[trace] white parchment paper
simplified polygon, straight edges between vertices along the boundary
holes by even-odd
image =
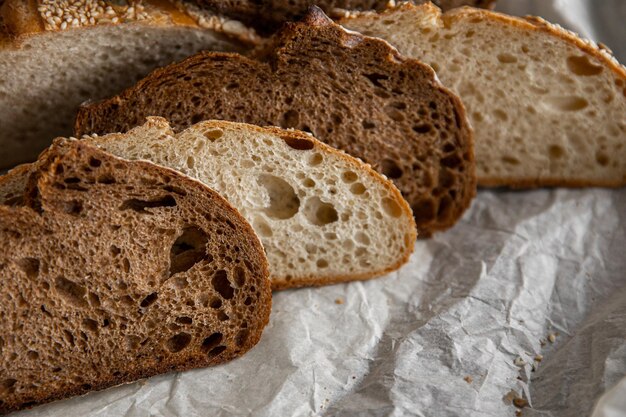
[[[218,367],[162,376],[25,411],[22,416],[225,416],[515,416],[516,406],[528,405],[522,409],[522,416],[590,416],[601,395],[610,390],[595,411],[594,417],[626,416],[626,380],[617,385],[626,374],[626,189],[554,190],[524,191],[481,191],[461,222],[451,230],[419,242],[409,264],[387,277],[367,282],[275,293],[271,320],[259,345],[242,358]],[[607,24],[598,29],[585,13],[590,1],[500,0],[499,9],[518,14],[550,14],[551,19],[587,34],[607,33]],[[617,11],[626,1],[605,1],[617,7],[612,15],[623,23],[626,13]],[[626,36],[613,40],[617,46],[626,43]]]

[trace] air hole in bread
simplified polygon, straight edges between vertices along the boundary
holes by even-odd
[[[462,159],[457,155],[456,154],[452,154],[448,156],[447,156],[441,160],[441,164],[446,167],[450,168],[455,169],[462,165],[463,163]],[[452,175],[448,175],[446,178],[451,179],[453,182],[454,177]],[[451,183],[446,183],[445,186],[447,186],[451,185]]]
[[[190,334],[182,332],[175,335],[168,339],[166,343],[167,348],[170,352],[175,353],[179,352],[186,348],[190,344],[192,337]]]
[[[110,247],[110,251],[113,256],[116,256],[120,254],[121,253],[121,249],[115,245],[111,245]]]
[[[303,182],[303,185],[308,188],[311,188],[315,186],[315,182],[313,179],[309,178],[305,178]]]
[[[317,226],[323,226],[334,222],[338,220],[338,215],[336,210],[332,204],[323,201],[317,197],[311,197],[306,202],[304,210],[304,214],[309,222]]]
[[[522,162],[520,160],[514,157],[510,156],[504,156],[503,155],[502,160],[505,164],[514,165],[518,165]]]
[[[550,159],[559,159],[563,157],[565,153],[565,152],[564,148],[558,145],[551,145],[548,150]]]
[[[268,174],[264,174],[258,177],[258,183],[264,187],[269,195],[270,203],[269,207],[265,208],[264,211],[269,217],[277,219],[287,219],[292,217],[298,212],[300,205],[300,201],[291,185],[281,178]]]
[[[120,210],[127,210],[129,209],[141,213],[150,213],[145,209],[150,208],[173,207],[177,204],[174,197],[170,195],[166,195],[164,197],[154,200],[149,201],[137,199],[131,199],[124,201],[120,207]]]
[[[329,265],[327,260],[323,259],[318,259],[316,263],[317,267],[320,268],[327,268]]]
[[[419,134],[426,134],[432,131],[433,128],[432,125],[425,123],[417,125],[416,125],[412,127],[413,131],[414,131]]]
[[[15,386],[17,382],[17,380],[12,378],[8,378],[1,381],[0,386],[0,393],[5,394],[10,394],[14,392],[15,390]]]
[[[497,109],[493,111],[493,113],[495,117],[504,122],[508,121],[508,115],[503,110]]]
[[[544,106],[550,110],[560,112],[579,111],[588,107],[589,103],[587,100],[581,97],[573,96],[554,96],[548,97],[544,100]]]
[[[323,161],[323,157],[321,154],[317,153],[316,153],[312,155],[309,160],[309,165],[311,166],[315,166],[320,165]]]
[[[89,158],[89,165],[92,167],[96,168],[101,166],[101,161],[93,156]]]
[[[223,131],[219,129],[212,129],[204,132],[204,136],[211,141],[215,141],[223,136]]]
[[[158,298],[158,293],[154,292],[145,297],[141,302],[140,305],[141,308],[146,308],[153,304]]]
[[[74,336],[71,332],[67,330],[63,330],[63,336],[67,344],[68,344],[73,347],[74,345],[75,347],[75,340]]]
[[[216,271],[213,277],[211,282],[214,289],[225,299],[229,299],[233,298],[234,294],[234,289],[231,284],[228,278],[228,274],[226,270],[221,269]]]
[[[397,163],[397,162],[391,159],[384,159],[381,165],[382,173],[390,179],[398,179],[403,175],[403,171]]]
[[[285,136],[282,138],[288,146],[294,149],[299,150],[308,150],[313,149],[314,145],[313,141],[304,138]]]
[[[364,185],[362,183],[358,182],[353,184],[352,185],[350,189],[351,192],[356,195],[361,195],[365,193],[366,189]]]
[[[387,75],[375,73],[372,73],[368,74],[363,74],[363,76],[369,80],[375,87],[385,88],[385,87],[381,82],[381,81],[390,79]]]
[[[300,116],[299,112],[295,110],[291,109],[283,113],[280,123],[280,127],[285,128],[296,128],[299,126]]]
[[[390,105],[386,105],[388,106],[384,106],[383,110],[387,116],[391,119],[396,122],[402,122],[406,119],[402,111],[398,110],[397,108]]]
[[[177,317],[175,321],[180,324],[187,325],[189,325],[193,323],[193,319],[191,317],[185,316],[180,316],[182,317]]]
[[[62,276],[58,276],[55,280],[55,288],[60,297],[72,305],[84,307],[87,303],[85,299],[86,289],[81,285],[69,280]]]
[[[238,266],[234,267],[234,272],[233,276],[236,286],[240,288],[245,284],[246,280],[246,275],[245,271],[242,267]]]
[[[204,352],[208,352],[220,344],[223,339],[223,337],[222,333],[216,332],[204,339],[201,348]]]
[[[38,352],[33,350],[29,350],[27,353],[27,358],[31,360],[36,360],[39,358],[39,354]]]
[[[213,357],[217,356],[223,352],[225,349],[226,351],[226,346],[218,346],[209,351],[208,355],[209,357]]]
[[[192,169],[195,167],[195,159],[192,155],[188,156],[186,162],[187,168]]]
[[[497,58],[499,62],[507,64],[515,63],[519,60],[518,59],[517,57],[511,54],[507,53],[502,53],[497,55]]]
[[[371,242],[369,236],[363,232],[357,232],[355,236],[355,239],[357,242],[367,246],[368,244],[369,246]]]
[[[596,162],[601,166],[608,166],[610,162],[610,160],[609,156],[605,153],[601,151],[597,151],[599,152],[596,152]]]
[[[221,299],[217,297],[213,297],[210,302],[209,305],[210,307],[214,309],[218,309],[221,308],[222,304],[222,300]]]
[[[229,316],[223,311],[219,311],[217,316],[219,321],[227,321],[229,320]]]
[[[602,73],[603,69],[602,65],[597,65],[591,62],[587,56],[569,56],[566,61],[569,69],[572,73],[578,76],[593,76]]]
[[[89,318],[85,318],[82,322],[83,327],[87,330],[92,332],[96,332],[98,328],[98,322],[94,320]]]
[[[17,262],[18,267],[24,272],[29,279],[35,279],[39,275],[40,263],[39,259],[34,258],[26,257],[28,258],[23,258],[18,261]]]
[[[206,253],[206,247],[208,240],[207,234],[202,230],[195,226],[190,226],[185,228],[180,236],[175,241],[170,251],[170,276],[180,272],[187,271],[196,264],[204,259],[210,262],[213,259]]]
[[[374,122],[367,120],[363,120],[362,123],[362,127],[367,130],[376,128],[376,124]]]
[[[355,172],[351,171],[346,171],[342,173],[342,180],[346,183],[351,183],[357,180],[358,179],[358,175]]]

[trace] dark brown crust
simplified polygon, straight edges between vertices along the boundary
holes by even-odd
[[[206,52],[197,54],[179,63],[155,70],[134,86],[115,97],[96,103],[86,103],[80,107],[75,124],[75,133],[78,137],[92,132],[102,134],[134,127],[121,125],[123,118],[139,117],[135,124],[144,123],[143,114],[139,120],[140,107],[136,116],[121,112],[119,116],[114,112],[143,91],[156,90],[160,80],[167,80],[170,74],[204,65],[210,66],[212,62],[226,61],[244,71],[269,77],[285,64],[281,51],[288,48],[298,48],[294,44],[301,38],[306,38],[308,32],[315,31],[347,48],[366,49],[377,56],[377,63],[387,65],[395,70],[401,68],[406,73],[421,77],[420,82],[425,79],[424,91],[430,91],[445,105],[454,110],[457,124],[456,130],[457,146],[465,172],[456,179],[460,184],[449,211],[440,214],[434,209],[423,217],[415,213],[419,233],[425,235],[451,227],[468,207],[475,194],[476,183],[473,144],[473,133],[468,122],[465,109],[460,99],[438,81],[432,68],[416,60],[404,58],[386,42],[351,32],[343,31],[317,8],[313,8],[302,22],[287,24],[276,37],[254,53],[255,60],[236,54]],[[407,173],[403,178],[394,181],[403,192],[411,205],[418,204],[424,199],[432,199],[434,195],[415,191],[407,192],[406,189],[415,189],[418,183],[411,183],[411,173]],[[413,134],[405,137],[403,145],[408,149],[419,144],[424,150],[428,145],[432,151],[441,144],[423,145]],[[334,142],[333,136],[322,137],[317,133],[319,139],[350,152],[349,146],[340,143],[341,138]],[[433,169],[437,165],[442,168],[442,161],[434,162],[439,156],[432,155],[426,164]],[[357,151],[351,154],[377,166],[381,161],[369,160]],[[186,127],[191,124],[187,120],[184,126],[179,126],[176,119],[169,122],[177,129]],[[169,116],[150,110],[150,115]],[[223,118],[209,113],[207,118]],[[365,129],[358,131],[366,138]],[[407,161],[408,172],[413,169]],[[278,125],[278,119],[270,122]]]
[[[241,233],[247,235],[247,243],[251,248],[250,252],[258,255],[253,261],[260,266],[263,275],[258,277],[259,302],[255,311],[256,323],[249,323],[249,335],[244,344],[235,351],[229,348],[219,355],[212,358],[205,354],[190,349],[187,353],[174,355],[174,361],[159,363],[155,357],[145,366],[140,366],[131,360],[127,362],[128,366],[121,376],[87,381],[91,387],[85,387],[76,383],[74,388],[61,391],[44,391],[40,394],[30,396],[28,403],[6,401],[0,401],[0,415],[41,404],[110,387],[167,372],[180,371],[219,364],[240,356],[255,345],[260,339],[263,328],[268,323],[271,307],[271,293],[268,268],[261,243],[251,227],[235,209],[219,195],[204,185],[173,170],[143,161],[127,161],[115,157],[84,142],[72,141],[57,141],[46,155],[46,160],[37,167],[42,173],[40,183],[44,186],[53,174],[57,165],[64,160],[60,155],[82,153],[102,159],[113,159],[131,165],[138,170],[143,170],[167,177],[175,177],[189,194],[202,196],[227,212],[230,219],[241,228]],[[0,205],[0,218],[10,219],[10,223],[19,225],[24,224],[43,223],[43,217],[39,216],[29,207],[12,207]],[[20,175],[29,170],[22,169],[12,171],[11,175]]]

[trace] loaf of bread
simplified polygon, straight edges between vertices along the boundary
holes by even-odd
[[[384,41],[347,32],[327,18],[320,9],[313,8],[303,21],[289,24],[251,59],[238,54],[200,53],[181,62],[156,70],[133,87],[110,99],[81,106],[74,130],[78,138],[84,134],[123,132],[143,123],[148,115],[165,116],[176,132],[203,120],[218,119],[297,129],[310,132],[321,141],[361,159],[394,181],[412,208],[419,232],[425,235],[451,226],[459,219],[475,194],[475,182],[472,135],[461,100],[438,82],[432,69],[416,60],[406,59]]]
[[[86,143],[77,141],[58,141],[33,168],[16,170],[8,175],[17,176],[30,172],[24,203],[14,206],[0,205],[0,238],[3,243],[0,261],[0,414],[162,373],[218,364],[241,355],[257,343],[269,318],[271,299],[268,265],[260,242],[250,226],[230,204],[206,186],[177,172],[146,162],[119,159]]]
[[[180,171],[203,182],[226,198],[250,222],[262,241],[269,262],[272,287],[276,289],[324,284],[376,277],[398,268],[408,260],[416,239],[415,225],[410,208],[394,185],[360,161],[334,149],[301,132],[220,121],[204,121],[176,134],[164,119],[149,117],[146,124],[132,130],[129,135],[113,134],[85,138],[88,142],[116,155],[130,159],[145,159]]]
[[[55,136],[70,136],[77,106],[85,100],[103,98],[117,93],[132,84],[155,68],[186,57],[200,50],[242,50],[256,39],[255,33],[238,22],[177,8],[166,1],[147,1],[131,0],[123,2],[95,0],[72,1],[36,0],[6,0],[0,7],[0,146],[0,169],[10,168],[18,163],[33,161]]]
[[[210,10],[242,21],[253,26],[262,33],[268,33],[278,28],[287,21],[296,20],[304,16],[310,6],[315,5],[319,7],[326,13],[332,16],[339,16],[353,11],[382,10],[389,4],[390,0],[249,0],[189,0],[205,10]],[[491,7],[496,0],[433,0],[437,5],[445,10],[465,5],[477,7]],[[429,0],[416,0],[418,4]]]
[[[439,9],[431,5],[416,6],[404,4],[380,14],[366,13],[344,19],[340,22],[348,28],[386,39],[406,55],[431,64],[444,84],[460,95],[468,110],[476,135],[476,165],[479,184],[485,186],[532,187],[539,186],[622,186],[626,184],[626,70],[603,48],[538,18],[521,19],[483,10],[463,8],[441,14]]]

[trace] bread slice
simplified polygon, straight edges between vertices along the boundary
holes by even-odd
[[[256,344],[269,317],[271,297],[267,263],[260,243],[249,224],[220,196],[200,183],[174,171],[147,162],[125,161],[80,141],[58,141],[36,172],[35,191],[23,206],[0,205],[0,238],[3,243],[0,261],[0,414],[162,373],[218,364],[239,356]]]
[[[166,2],[142,2],[135,0],[123,2],[106,2],[98,0],[88,0],[77,2],[42,0],[35,1],[7,0],[0,7],[0,127],[0,169],[10,168],[18,163],[33,161],[54,137],[70,135],[76,111],[79,104],[88,99],[100,99],[117,93],[132,84],[155,68],[184,58],[200,50],[244,50],[247,44],[257,41],[254,32],[239,23],[180,11]]]
[[[180,171],[203,182],[226,198],[250,222],[261,239],[268,258],[273,289],[326,284],[375,277],[396,269],[406,262],[413,249],[416,236],[414,221],[409,207],[393,184],[361,162],[324,144],[301,132],[220,121],[204,121],[176,134],[164,119],[149,117],[146,124],[132,130],[129,135],[113,134],[88,138],[88,142],[116,155],[130,159],[145,159]]]
[[[461,96],[468,110],[476,135],[477,174],[480,185],[520,187],[551,186],[622,186],[626,184],[626,72],[607,51],[564,30],[537,18],[522,19],[482,10],[463,8],[443,14],[433,5],[415,6],[404,4],[380,14],[371,13],[345,19],[341,23],[351,29],[386,39],[407,55],[431,64],[442,81]]]
[[[202,9],[215,11],[219,13],[242,21],[253,26],[258,30],[266,33],[277,29],[287,21],[292,21],[303,17],[310,6],[315,5],[319,7],[326,13],[332,16],[338,16],[353,11],[382,10],[389,4],[389,0],[263,0],[190,0]],[[464,5],[479,7],[491,7],[496,0],[434,0],[437,5],[445,10]],[[418,4],[429,0],[416,0]]]
[[[76,122],[76,135],[126,131],[144,122],[147,115],[164,116],[177,132],[202,120],[219,119],[263,125],[272,125],[308,131],[321,141],[361,159],[394,181],[412,207],[420,233],[426,234],[452,226],[467,207],[475,192],[472,134],[461,101],[437,81],[431,68],[417,61],[405,59],[384,41],[347,32],[331,21],[316,7],[302,22],[289,24],[252,58],[236,54],[201,53],[181,62],[155,71],[133,87],[108,100],[81,106]]]

